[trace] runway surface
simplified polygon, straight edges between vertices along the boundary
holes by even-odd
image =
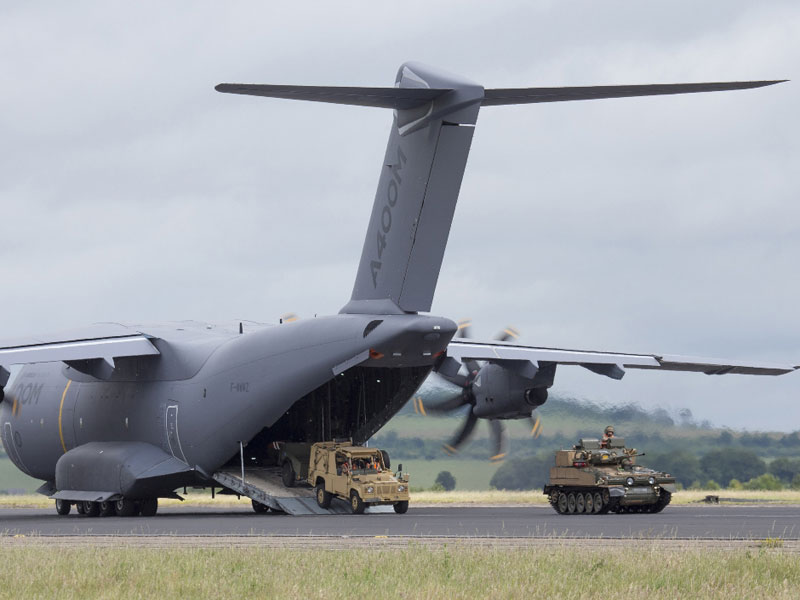
[[[412,507],[406,515],[385,514],[311,516],[261,515],[238,509],[183,507],[161,509],[156,517],[85,517],[73,513],[63,517],[56,515],[54,509],[0,509],[0,535],[52,536],[346,536],[465,537],[510,538],[638,538],[763,540],[767,538],[800,539],[800,506],[740,506],[670,506],[661,514],[595,515],[558,516],[550,507]]]

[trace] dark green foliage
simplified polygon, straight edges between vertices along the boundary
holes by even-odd
[[[734,478],[744,482],[757,477],[766,472],[766,463],[754,451],[741,448],[732,447],[721,450],[713,450],[707,453],[700,461],[701,468],[707,479],[713,479],[724,487]]]
[[[775,476],[785,483],[791,483],[796,476],[800,474],[800,459],[777,458],[770,463],[768,470],[771,474]]]
[[[435,483],[440,485],[446,491],[450,491],[456,488],[456,480],[454,476],[448,471],[440,471],[435,480]]]
[[[654,454],[647,453],[646,456],[638,460],[638,462],[651,468],[672,474],[678,482],[688,487],[694,482],[703,479],[714,479],[713,477],[705,478],[700,465],[700,461],[697,456],[687,451],[680,450],[673,452]]]
[[[516,458],[506,461],[495,473],[490,482],[491,488],[510,490],[527,490],[543,488],[549,476],[549,468],[553,462],[553,455],[549,453],[535,456]]]

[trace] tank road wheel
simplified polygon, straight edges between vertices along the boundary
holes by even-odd
[[[393,505],[394,511],[398,514],[405,514],[408,510],[409,505],[409,501],[401,501],[397,502]]]
[[[356,490],[352,490],[350,496],[350,503],[351,509],[353,514],[363,514],[366,507],[365,504]]]
[[[602,495],[598,492],[593,493],[593,513],[598,514],[602,511],[603,507],[603,502]]]
[[[296,482],[296,477],[294,468],[290,460],[285,460],[282,466],[282,480],[285,486],[289,488],[294,487]]]
[[[585,507],[584,512],[588,514],[594,513],[594,501],[593,496],[591,492],[584,493],[584,503]]]
[[[137,504],[135,501],[128,499],[123,498],[116,501],[115,506],[117,515],[124,517],[128,517],[135,516],[139,512]]]
[[[260,514],[264,514],[269,511],[269,507],[266,505],[256,501],[257,500],[251,500],[252,507],[255,513]]]
[[[548,500],[550,505],[558,512],[558,501],[559,493],[557,490],[553,490],[549,493]]]
[[[661,488],[660,494],[655,504],[651,505],[651,509],[650,512],[655,513],[659,513],[670,503],[671,499],[671,493]]]
[[[577,492],[575,495],[575,502],[576,500],[575,512],[578,514],[584,513],[586,508],[585,497],[583,493]]]
[[[567,512],[570,514],[574,514],[576,511],[576,498],[574,492],[570,492],[567,496]]]
[[[55,499],[55,504],[56,510],[58,515],[62,516],[69,515],[71,508],[71,503],[68,501],[59,499]]]
[[[567,514],[568,510],[568,499],[567,495],[563,492],[559,492],[558,496],[557,505],[557,511],[561,514]]]
[[[90,501],[82,501],[83,509],[83,514],[90,517],[97,517],[100,513],[100,507],[99,503]]]
[[[332,494],[325,490],[324,483],[318,483],[315,487],[315,493],[317,502],[320,508],[327,509],[330,507],[331,502],[332,498]]]
[[[158,508],[158,498],[149,498],[140,501],[139,505],[140,515],[147,517],[155,516],[157,512]]]

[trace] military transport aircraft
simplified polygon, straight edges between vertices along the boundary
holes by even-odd
[[[577,365],[618,380],[626,368],[773,375],[791,372],[794,366],[677,357],[533,347],[501,342],[452,341],[458,326],[450,319],[427,315],[431,305],[479,109],[504,105],[761,88],[776,81],[552,88],[491,89],[414,62],[400,67],[394,88],[221,84],[219,92],[387,108],[394,110],[385,158],[351,298],[338,314],[271,326],[237,323],[227,326],[187,323],[144,325],[99,324],[82,330],[0,343],[0,365],[25,365],[9,380],[9,369],[0,371],[0,383],[6,390],[0,409],[3,444],[12,462],[24,472],[45,482],[39,491],[54,498],[60,515],[76,504],[81,512],[116,511],[119,515],[155,514],[159,497],[173,496],[177,487],[212,485],[216,473],[227,464],[257,458],[267,458],[274,441],[314,441],[351,437],[357,444],[369,438],[410,398],[432,369],[454,374],[465,360],[485,361],[474,414],[487,417],[529,413],[553,383],[557,365]]]

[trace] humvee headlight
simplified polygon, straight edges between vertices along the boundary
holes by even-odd
[[[652,477],[649,477],[648,482],[650,485],[654,485],[656,481],[654,477],[650,476]]]
[[[371,494],[374,492],[374,488],[373,486],[369,486],[366,488],[366,492],[369,494]]]
[[[629,486],[633,486],[634,484],[634,480],[632,477],[628,477],[626,480],[626,484]]]
[[[405,486],[403,485],[399,485],[397,489],[398,492],[402,492],[405,491]]]

